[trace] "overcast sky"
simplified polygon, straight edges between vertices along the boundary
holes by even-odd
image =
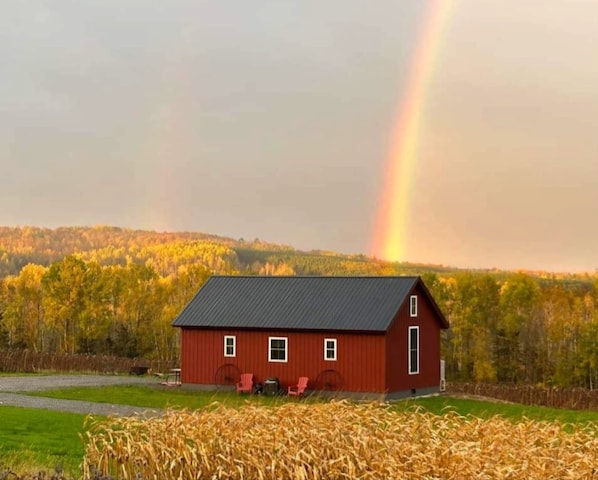
[[[49,226],[104,224],[158,230],[189,230],[283,243],[305,250],[320,249],[369,255],[393,130],[426,9],[426,0],[177,1],[125,0],[4,1],[0,21],[0,153],[3,181],[0,190],[0,224]],[[526,268],[560,271],[594,271],[598,266],[598,71],[598,2],[591,0],[459,0],[448,18],[425,100],[407,246],[408,260],[466,267]]]

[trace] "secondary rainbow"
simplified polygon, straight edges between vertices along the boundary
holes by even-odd
[[[446,23],[455,0],[431,0],[428,5],[413,61],[409,68],[409,77],[397,117],[386,169],[386,181],[381,198],[376,227],[373,240],[373,253],[376,257],[392,261],[402,261],[406,260],[407,236],[410,215],[409,204],[418,158],[418,141],[426,90],[432,74],[442,35],[443,28]]]

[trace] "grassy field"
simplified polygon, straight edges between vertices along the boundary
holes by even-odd
[[[85,415],[78,414],[3,406],[0,409],[0,478],[4,478],[1,473],[7,469],[23,472],[29,472],[41,469],[53,471],[56,467],[61,467],[66,473],[77,472],[83,456],[83,445],[78,435],[84,432]]]
[[[85,451],[79,436],[86,429],[84,415],[0,406],[0,476],[7,467],[19,471],[41,468],[52,471],[56,465],[62,465],[66,472],[77,472]],[[37,396],[131,405],[149,408],[184,409],[192,411],[218,403],[227,407],[238,408],[242,406],[259,407],[283,406],[288,404],[297,403],[303,407],[310,403],[320,404],[326,401],[315,397],[302,400],[241,395],[225,392],[202,392],[148,385],[144,386],[121,386],[74,388],[37,392]],[[417,407],[438,416],[452,412],[465,416],[490,419],[497,415],[515,423],[531,420],[541,422],[552,422],[561,424],[584,425],[591,422],[598,422],[598,412],[562,410],[447,396],[437,396],[400,401],[392,404],[391,410],[399,414]]]
[[[149,385],[144,386],[119,386],[72,388],[43,391],[27,394],[63,399],[69,399],[118,404],[125,404],[149,408],[182,408],[195,410],[217,402],[230,406],[240,406],[248,403],[267,406],[298,401],[287,397],[274,397],[238,395],[232,392],[203,392]],[[399,411],[415,406],[419,406],[432,413],[441,414],[452,411],[464,416],[471,415],[482,418],[489,418],[495,415],[499,415],[514,421],[525,419],[577,424],[591,422],[598,422],[598,412],[590,411],[578,411],[521,405],[488,400],[464,398],[443,395],[403,400],[393,403],[395,409]],[[316,397],[308,397],[300,401],[318,403],[326,400]]]
[[[218,392],[192,391],[174,387],[164,387],[160,385],[130,385],[128,386],[110,386],[71,388],[48,390],[37,392],[25,392],[26,394],[60,399],[79,400],[106,403],[130,405],[149,408],[172,408],[199,409],[215,402],[223,403],[232,406],[242,405],[248,402],[266,405],[271,405],[286,401],[286,397],[275,397],[248,395],[244,394],[238,395],[234,392]]]
[[[598,411],[581,411],[558,409],[536,406],[530,406],[490,400],[485,400],[445,396],[438,396],[415,399],[397,403],[396,407],[400,409],[410,406],[420,406],[430,412],[440,415],[452,411],[464,416],[469,415],[485,419],[498,415],[512,421],[516,422],[527,419],[538,421],[559,422],[565,424],[574,424],[578,425],[593,422],[598,422]]]

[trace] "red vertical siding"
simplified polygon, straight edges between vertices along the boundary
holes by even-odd
[[[338,334],[303,332],[213,330],[185,328],[182,331],[182,343],[181,374],[182,382],[188,384],[213,384],[216,370],[223,364],[234,363],[240,371],[253,373],[256,382],[262,382],[271,377],[278,377],[283,386],[295,384],[299,376],[308,376],[312,386],[319,373],[325,370],[332,369],[339,373],[343,382],[342,389],[346,391],[359,392],[382,392],[386,391],[384,369],[384,354],[385,342],[383,334],[354,334],[346,333]],[[268,340],[269,336],[288,337],[288,363],[268,362]],[[337,338],[337,361],[324,360],[324,338]],[[236,358],[224,357],[224,335],[236,335]]]
[[[410,295],[418,295],[418,317],[410,317],[409,302],[405,302],[387,333],[386,340],[386,384],[388,392],[397,392],[438,386],[440,381],[440,326],[435,312],[418,284]],[[408,330],[410,326],[419,326],[419,373],[410,375],[408,371]]]

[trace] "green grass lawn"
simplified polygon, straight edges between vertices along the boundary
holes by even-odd
[[[55,467],[61,466],[67,474],[76,477],[83,455],[83,445],[79,437],[80,433],[84,431],[84,425],[85,415],[52,411],[3,406],[0,410],[0,475],[8,468],[22,472],[40,469],[44,469],[53,471]]]
[[[23,392],[24,394],[62,399],[79,400],[106,403],[130,405],[149,408],[174,408],[197,409],[205,407],[215,402],[223,403],[227,405],[236,406],[243,405],[249,402],[253,404],[266,405],[274,405],[280,402],[298,400],[287,396],[271,397],[260,395],[237,394],[229,391],[224,392],[210,391],[193,391],[175,387],[165,387],[157,384],[155,385],[139,385],[68,388],[30,392]],[[315,397],[308,400],[313,402]]]
[[[233,392],[217,392],[195,391],[156,385],[137,385],[133,386],[118,386],[71,388],[28,393],[46,397],[131,405],[150,408],[175,408],[198,409],[215,402],[236,406],[245,404],[274,405],[280,402],[298,401],[294,398],[282,397],[272,397],[249,395],[238,395]],[[598,422],[598,412],[590,411],[577,411],[513,404],[495,401],[452,397],[446,395],[409,399],[392,403],[397,410],[418,406],[437,414],[441,414],[451,410],[463,415],[472,415],[487,419],[495,414],[516,421],[525,418],[541,421],[558,421],[562,423],[584,423],[593,421]],[[310,396],[302,400],[312,402],[325,401],[324,399]]]
[[[429,411],[440,415],[448,411],[454,411],[464,416],[471,415],[482,418],[489,418],[495,415],[499,415],[515,422],[526,418],[532,420],[557,422],[568,424],[578,424],[592,422],[598,422],[598,411],[578,411],[508,403],[497,401],[462,398],[441,395],[439,396],[411,399],[396,403],[396,408],[401,409],[415,406],[419,406]]]

